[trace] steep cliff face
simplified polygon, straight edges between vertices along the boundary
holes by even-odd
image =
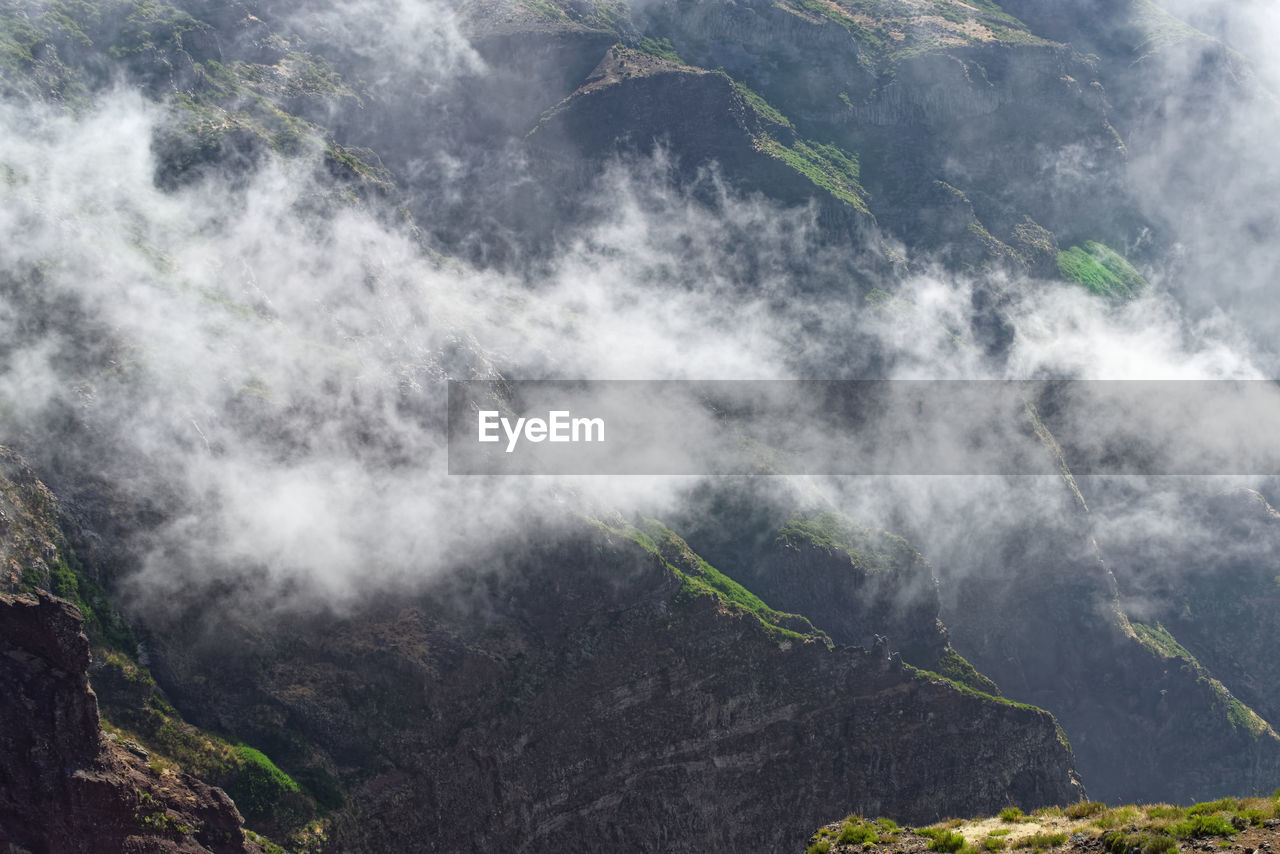
[[[287,764],[289,740],[300,737],[328,751],[349,790],[349,804],[334,817],[334,840],[348,850],[381,850],[431,839],[438,850],[494,846],[530,850],[597,851],[602,843],[632,851],[790,850],[821,815],[853,809],[919,821],[965,810],[990,811],[1011,800],[1028,805],[1075,800],[1069,754],[1048,714],[960,690],[948,682],[916,674],[889,659],[785,628],[805,621],[769,620],[711,588],[623,534],[574,534],[501,561],[502,571],[475,571],[422,597],[375,600],[344,618],[286,620],[270,628],[253,623],[204,633],[157,626],[159,671],[179,704],[206,725],[253,734]]]
[[[1200,664],[1231,686],[1231,692],[1270,723],[1280,719],[1280,576],[1276,573],[1280,552],[1280,515],[1259,491],[1243,490],[1186,495],[1169,508],[1170,515],[1179,521],[1179,537],[1152,549],[1144,549],[1115,530],[1106,546],[1114,562],[1122,601],[1131,602],[1131,616],[1151,633],[1169,632],[1180,645],[1169,650],[1179,668]]]
[[[1211,799],[1233,793],[1270,793],[1280,775],[1280,740],[1270,726],[1231,694],[1213,674],[1184,654],[1168,632],[1130,621],[1123,611],[1115,579],[1093,539],[1091,519],[1077,499],[1065,494],[1038,517],[1035,513],[963,555],[955,554],[943,568],[943,614],[956,647],[1011,697],[1052,708],[1069,735],[1091,796],[1118,801],[1142,800],[1156,785],[1162,798],[1182,802]],[[1029,486],[1024,505],[1046,507],[1044,494],[1034,495]]]
[[[260,846],[245,840],[239,813],[226,795],[185,774],[155,773],[137,753],[105,739],[100,728],[96,699],[88,684],[89,646],[78,611],[70,604],[41,591],[34,595],[0,594],[0,780],[0,843],[16,850],[59,852],[261,852]]]

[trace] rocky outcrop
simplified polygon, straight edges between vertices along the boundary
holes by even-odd
[[[238,811],[226,795],[185,774],[157,773],[142,759],[146,752],[134,746],[132,751],[104,739],[100,726],[96,699],[88,684],[89,642],[81,630],[81,618],[73,606],[42,591],[34,595],[0,594],[0,843],[13,851],[119,854],[125,852],[260,852],[260,847],[245,840]]]

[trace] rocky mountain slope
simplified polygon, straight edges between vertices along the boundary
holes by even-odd
[[[911,667],[885,651],[834,644],[802,617],[776,612],[704,562],[666,528],[579,522],[540,546],[492,556],[425,595],[374,597],[351,614],[226,620],[205,604],[145,624],[147,654],[163,693],[129,649],[113,651],[98,632],[92,674],[118,740],[150,759],[159,780],[215,792],[178,770],[183,767],[218,776],[246,807],[252,823],[303,851],[324,843],[357,850],[413,849],[429,837],[444,851],[464,844],[593,850],[604,837],[633,850],[678,851],[724,845],[783,850],[819,815],[851,805],[928,820],[963,810],[993,809],[1011,798],[1030,805],[1064,802],[1078,797],[1069,752],[1052,717],[1039,709],[1003,701]],[[3,492],[10,500],[9,554],[35,547],[63,565],[66,553],[52,497],[11,454]],[[44,594],[27,558],[12,558],[42,599],[10,595],[4,625],[15,639],[70,628],[81,675],[89,662],[73,606]],[[272,788],[273,778],[209,764],[224,738],[230,732],[287,767],[302,784]],[[100,741],[96,705],[81,676],[75,714],[49,712],[50,737]],[[13,805],[5,825],[12,834],[54,794],[33,794]],[[162,827],[214,844],[199,827],[224,827],[208,815],[194,823],[178,815]],[[76,824],[62,830],[54,849],[72,847],[87,831]],[[143,764],[114,743],[103,748],[120,763]],[[59,584],[86,584],[88,578],[69,571]],[[34,508],[22,494],[44,497]],[[5,762],[25,755],[14,746]]]

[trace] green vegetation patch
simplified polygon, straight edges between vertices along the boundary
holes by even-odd
[[[302,787],[260,750],[236,740],[186,723],[160,690],[148,670],[124,653],[98,650],[102,662],[92,679],[106,692],[118,694],[123,686],[128,696],[137,698],[126,703],[132,708],[116,709],[111,720],[103,718],[104,730],[142,745],[151,753],[150,762],[155,772],[160,773],[175,766],[227,791],[243,814],[253,819],[276,815],[279,806],[288,795],[303,792]],[[305,820],[312,814],[303,806],[304,815],[291,817]]]
[[[1173,637],[1162,624],[1158,622],[1153,625],[1131,622],[1134,631],[1142,645],[1159,656],[1167,659],[1180,658],[1194,664],[1198,663],[1194,656]]]
[[[1209,674],[1192,654],[1184,647],[1158,622],[1153,625],[1131,622],[1135,634],[1144,647],[1163,658],[1170,659],[1182,659],[1198,672],[1198,679],[1212,690],[1225,713],[1228,721],[1234,729],[1242,731],[1255,739],[1260,738],[1270,730],[1270,725],[1247,705],[1233,696],[1221,682]]]
[[[1110,854],[1129,854],[1136,850],[1146,854],[1173,854],[1179,850],[1176,841],[1168,835],[1161,833],[1136,833],[1114,830],[1104,833],[1101,838],[1104,848]]]
[[[859,41],[875,50],[884,49],[888,35],[881,27],[874,30],[865,27],[854,18],[839,4],[825,0],[792,0],[791,6],[825,18],[849,30]]]
[[[1057,257],[1057,263],[1060,274],[1066,279],[1081,284],[1095,294],[1120,299],[1134,298],[1148,287],[1148,283],[1123,256],[1101,243],[1088,241],[1082,246],[1076,246],[1060,252]]]
[[[900,837],[901,829],[892,819],[882,818],[868,820],[856,815],[850,815],[837,827],[831,827],[819,832],[818,837],[833,840],[836,845],[871,845],[896,843]]]
[[[80,610],[85,622],[85,630],[91,641],[118,651],[131,651],[136,648],[137,643],[129,626],[120,614],[109,604],[106,594],[99,585],[82,572],[76,572],[60,553],[55,565],[51,570],[49,590],[53,593],[72,602]]]
[[[685,541],[657,520],[645,519],[641,528],[630,524],[608,525],[598,520],[594,523],[607,532],[619,535],[635,543],[661,560],[681,581],[682,586],[676,598],[677,604],[706,596],[714,596],[730,606],[755,615],[774,638],[804,640],[811,637],[826,638],[802,617],[774,610],[741,584],[720,572],[693,551]],[[787,626],[807,627],[810,633],[802,633]]]
[[[677,64],[686,64],[677,53],[673,44],[666,38],[660,38],[644,37],[635,45],[641,51]],[[745,96],[749,94],[759,99],[763,104],[763,99],[742,85],[739,89]]]
[[[961,834],[944,828],[936,829],[927,828],[917,831],[922,835],[929,837],[930,841],[928,845],[929,849],[947,854],[954,854],[959,851],[965,846],[965,837]]]
[[[825,512],[814,516],[796,516],[780,528],[776,536],[776,542],[781,545],[809,547],[829,552],[842,551],[848,554],[853,564],[868,573],[897,573],[910,567],[921,558],[915,548],[904,538],[855,523],[839,513]]]
[[[864,823],[847,823],[843,825],[836,838],[837,844],[854,844],[875,843],[879,841],[880,835],[874,827]]]
[[[41,588],[74,604],[83,616],[84,629],[92,644],[127,653],[136,649],[136,641],[126,621],[109,603],[106,593],[80,562],[61,526],[61,508],[55,496],[28,471],[24,470],[18,457],[0,445],[0,503],[9,507],[8,523],[6,527],[7,554],[10,564],[20,568],[18,590],[29,593]],[[52,557],[43,551],[46,544],[52,544]]]
[[[998,696],[977,690],[967,685],[947,678],[935,672],[918,668],[904,662],[903,666],[905,671],[920,679],[942,680],[964,693],[992,702],[1018,709],[1043,713],[1048,713],[1039,707],[1010,700],[1002,696]],[[1058,737],[1063,738],[1060,731]]]
[[[856,155],[846,152],[837,146],[808,141],[798,140],[789,146],[766,136],[760,140],[761,150],[786,164],[809,179],[812,183],[864,213],[870,213],[867,203],[868,195],[859,182],[860,166]]]
[[[1170,827],[1170,833],[1175,837],[1184,839],[1200,837],[1227,837],[1234,836],[1238,831],[1229,818],[1221,814],[1191,814],[1184,820]]]
[[[1044,40],[1032,34],[1023,23],[990,0],[934,0],[928,5],[890,0],[778,0],[773,7],[811,22],[835,24],[845,29],[862,45],[865,54],[885,62],[882,70],[891,74],[894,65],[910,58],[963,43],[1048,44]],[[927,20],[926,16],[942,19],[946,24]]]
[[[246,815],[264,815],[269,813],[277,802],[286,794],[300,792],[300,787],[292,778],[280,769],[262,752],[243,744],[236,744],[231,749],[235,770],[226,787],[228,793]]]
[[[787,165],[804,176],[816,186],[865,213],[870,213],[866,203],[869,195],[860,183],[860,163],[856,154],[848,152],[836,145],[801,139],[795,136],[794,127],[789,119],[756,92],[743,83],[728,78],[736,90],[752,110],[768,124],[775,126],[775,130],[763,132],[755,138],[756,148]],[[792,141],[782,142],[778,137],[788,138]]]
[[[778,110],[770,104],[759,94],[740,81],[732,81],[732,85],[751,107],[757,113],[770,122],[786,128],[792,128],[792,123]]]
[[[1254,739],[1260,738],[1269,728],[1267,722],[1241,701],[1231,696],[1227,702],[1227,717],[1233,728],[1247,732]]]

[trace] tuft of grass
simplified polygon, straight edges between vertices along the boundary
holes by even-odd
[[[954,854],[962,849],[966,843],[964,836],[951,830],[940,829],[932,838],[928,845],[929,849],[947,854]]]
[[[1162,833],[1128,833],[1121,831],[1109,831],[1101,836],[1104,849],[1111,854],[1130,854],[1136,850],[1143,854],[1175,854],[1179,850],[1176,841],[1169,836]]]
[[[1167,836],[1157,835],[1151,837],[1147,843],[1142,847],[1142,854],[1175,854],[1180,850],[1175,840]]]
[[[1097,816],[1092,823],[1096,827],[1102,830],[1108,830],[1132,823],[1139,813],[1137,807],[1133,805],[1124,806],[1108,809]]]
[[[1090,817],[1105,811],[1106,807],[1104,803],[1096,801],[1083,801],[1069,805],[1063,809],[1064,816],[1074,819],[1080,819]]]
[[[866,824],[860,824],[846,823],[841,829],[836,838],[836,843],[858,845],[866,843],[876,843],[879,839],[879,834],[875,828]]]
[[[1228,797],[1212,801],[1199,803],[1186,809],[1186,815],[1211,815],[1219,813],[1231,813],[1238,809],[1240,805],[1239,799]]]
[[[1065,844],[1067,840],[1067,834],[1059,832],[1052,833],[1038,832],[1018,842],[1018,848],[1027,848],[1036,852],[1042,851]]]
[[[1022,810],[1015,806],[1011,806],[1002,810],[998,816],[1001,821],[1008,823],[1015,823],[1024,820],[1024,814]]]

